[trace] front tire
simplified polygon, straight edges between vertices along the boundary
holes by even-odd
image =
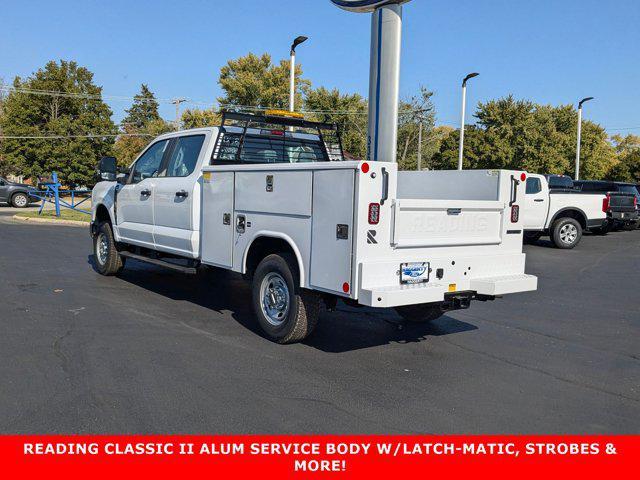
[[[285,344],[299,342],[306,338],[312,333],[316,326],[320,308],[320,297],[314,292],[300,288],[295,258],[289,254],[273,254],[264,258],[258,266],[253,276],[252,289],[252,301],[255,314],[262,329],[269,339],[280,344]]]
[[[23,193],[17,193],[12,196],[11,201],[12,206],[16,208],[24,208],[28,207],[29,203],[29,198],[27,194]]]
[[[580,224],[576,219],[568,217],[558,219],[558,220],[554,223],[551,236],[553,243],[557,248],[564,249],[572,249],[580,242],[582,235],[582,228]]]
[[[405,320],[412,323],[429,323],[434,321],[441,317],[445,312],[443,311],[440,303],[429,303],[427,304],[421,304],[401,306],[395,307],[396,312]]]
[[[124,267],[125,259],[118,253],[115,242],[111,225],[109,222],[102,222],[98,227],[97,232],[93,240],[94,248],[94,255],[96,268],[99,273],[106,276],[116,275],[121,272]]]

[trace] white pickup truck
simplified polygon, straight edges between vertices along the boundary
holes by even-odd
[[[432,321],[447,311],[468,307],[472,299],[491,300],[504,294],[536,290],[537,277],[525,274],[525,256],[522,251],[523,224],[519,212],[524,199],[524,172],[503,170],[398,172],[396,163],[344,161],[337,126],[284,117],[272,113],[261,115],[225,113],[221,126],[171,133],[156,138],[141,154],[126,174],[117,176],[114,157],[102,158],[99,170],[102,180],[94,187],[92,227],[96,268],[103,275],[117,274],[131,258],[193,273],[196,267],[213,266],[245,274],[252,283],[252,302],[259,324],[269,338],[279,343],[299,342],[314,329],[322,303],[331,308],[338,299],[373,307],[394,307],[407,321]]]
[[[526,193],[522,212],[525,240],[531,242],[536,241],[543,235],[549,235],[552,242],[557,248],[566,249],[574,248],[580,241],[584,230],[590,230],[596,233],[607,233],[620,214],[627,196],[593,191],[589,192],[579,190],[575,188],[570,177],[560,176],[546,176],[535,174],[529,174],[526,183]],[[550,185],[549,181],[555,181],[555,185]]]

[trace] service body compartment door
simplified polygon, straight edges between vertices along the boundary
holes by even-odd
[[[352,250],[353,242],[354,174],[353,170],[314,171],[313,186],[313,213],[310,285],[319,289],[331,291],[344,295],[343,286],[345,282],[352,286]]]
[[[210,171],[203,174],[202,202],[201,241],[202,263],[228,268],[232,267],[233,261],[232,257],[234,232],[234,172],[222,172]]]

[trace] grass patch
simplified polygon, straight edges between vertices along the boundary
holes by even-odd
[[[69,209],[61,208],[61,216],[56,218],[55,214],[55,210],[43,210],[42,214],[39,215],[37,211],[30,211],[17,213],[19,217],[28,218],[40,218],[60,220],[69,220],[80,221],[84,222],[89,223],[91,219],[91,215],[85,214],[81,212]]]

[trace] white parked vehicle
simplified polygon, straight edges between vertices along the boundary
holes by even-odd
[[[529,174],[526,183],[526,192],[522,217],[525,234],[525,240],[534,241],[538,239],[543,235],[548,234],[556,247],[566,249],[574,248],[580,241],[584,230],[588,229],[598,233],[606,233],[611,222],[611,210],[614,206],[609,204],[606,194],[598,192],[582,192],[572,188],[572,180],[568,177],[562,177],[568,181],[567,188],[550,188],[547,177],[535,174]]]
[[[502,170],[398,172],[396,163],[344,161],[336,126],[280,116],[225,113],[221,127],[176,132],[157,137],[132,165],[128,174],[115,179],[115,159],[107,157],[100,162],[103,181],[94,187],[92,232],[97,269],[106,276],[120,272],[126,259],[133,258],[191,272],[197,267],[214,266],[245,274],[252,282],[254,311],[267,337],[281,343],[300,341],[313,331],[322,301],[331,308],[338,299],[373,307],[394,307],[407,321],[432,321],[447,311],[468,307],[471,300],[490,300],[505,294],[536,290],[537,277],[525,274],[525,256],[522,252],[523,223],[518,212],[524,201],[524,172]]]

